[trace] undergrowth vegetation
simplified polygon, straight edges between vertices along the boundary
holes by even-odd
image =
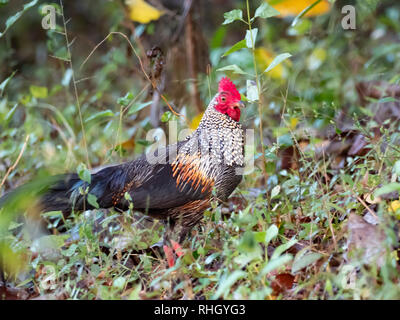
[[[152,83],[157,77],[157,61],[150,58],[146,51],[163,39],[173,39],[174,30],[168,30],[171,17],[166,15],[141,23],[133,22],[127,6],[121,1],[98,1],[95,8],[89,3],[51,3],[57,10],[56,29],[43,30],[40,26],[44,2],[33,0],[17,18],[24,1],[0,1],[0,12],[8,28],[0,34],[0,188],[1,194],[29,181],[38,183],[23,192],[9,208],[0,208],[0,260],[9,289],[0,291],[4,298],[101,299],[400,299],[400,270],[398,260],[400,205],[400,150],[399,146],[400,90],[400,5],[394,1],[352,1],[357,13],[356,30],[344,30],[341,23],[345,1],[329,1],[328,12],[308,16],[311,7],[296,16],[283,17],[265,1],[227,1],[231,6],[217,4],[204,27],[209,66],[193,78],[185,72],[188,66],[178,60],[182,38],[175,43],[164,43],[166,83],[156,120],[150,110],[154,101]],[[128,211],[98,210],[75,213],[66,219],[58,212],[44,213],[49,233],[33,238],[28,228],[38,228],[38,216],[28,217],[25,211],[33,202],[32,196],[45,177],[66,172],[77,172],[83,180],[90,180],[90,169],[131,160],[146,150],[154,141],[147,136],[148,130],[158,127],[168,130],[168,121],[176,121],[179,129],[195,128],[201,116],[192,99],[194,83],[205,108],[216,90],[217,80],[227,74],[237,85],[247,106],[241,122],[246,129],[254,129],[255,146],[245,151],[254,153],[255,167],[243,180],[227,203],[213,203],[183,246],[185,253],[172,268],[168,268],[164,255],[154,244],[163,238],[164,225],[136,212],[132,205]],[[204,20],[204,10],[197,13]]]

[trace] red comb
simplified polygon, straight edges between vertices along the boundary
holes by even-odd
[[[224,77],[220,80],[219,85],[218,93],[219,92],[224,92],[222,91],[229,92],[237,99],[240,100],[241,98],[240,94],[237,89],[235,85],[229,78],[225,77]]]

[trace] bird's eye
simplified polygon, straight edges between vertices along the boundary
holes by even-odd
[[[224,96],[222,96],[221,99],[222,102],[226,102],[226,97]]]

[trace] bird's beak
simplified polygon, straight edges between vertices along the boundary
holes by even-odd
[[[234,107],[238,107],[241,108],[241,109],[246,107],[244,103],[241,101],[240,101],[236,103],[235,102]]]

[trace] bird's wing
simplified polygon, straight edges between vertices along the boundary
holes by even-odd
[[[154,163],[154,159],[144,156],[131,163],[128,170],[128,176],[122,189],[120,187],[119,196],[114,201],[116,206],[124,208],[130,203],[123,197],[127,191],[132,199],[134,207],[138,209],[167,209],[183,205],[191,201],[204,199],[209,196],[211,190],[213,185],[213,181],[202,174],[198,163],[199,159],[191,159],[187,158],[185,163],[180,162],[178,157],[176,157],[176,153],[185,142],[170,146],[155,153],[158,160],[162,159],[164,163]]]

